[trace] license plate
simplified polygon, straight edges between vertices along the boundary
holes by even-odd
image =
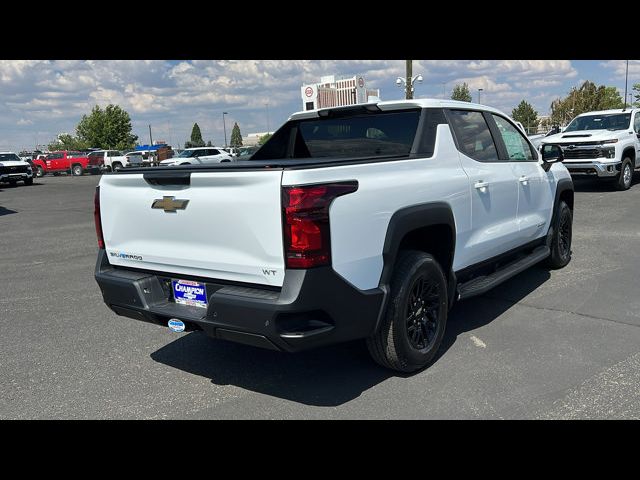
[[[207,302],[206,287],[204,284],[192,281],[184,280],[172,280],[172,284],[175,302],[179,304],[204,308],[207,308]]]

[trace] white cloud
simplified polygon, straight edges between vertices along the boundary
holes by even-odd
[[[148,125],[152,123],[154,134],[175,142],[186,140],[195,121],[202,127],[204,138],[223,143],[222,111],[228,111],[227,128],[237,120],[244,134],[266,130],[267,117],[265,103],[269,103],[270,130],[276,129],[292,112],[301,109],[299,87],[304,83],[315,81],[325,75],[349,76],[363,73],[370,88],[380,88],[382,99],[400,98],[402,94],[394,83],[397,76],[405,76],[405,60],[257,60],[239,61],[225,60],[169,61],[156,60],[134,61],[89,60],[88,61],[0,61],[0,126],[15,138],[16,148],[32,144],[36,130],[41,143],[62,131],[74,131],[76,123],[97,104],[117,103],[130,113],[135,134],[148,141]],[[418,96],[441,96],[443,81],[449,94],[455,83],[468,82],[475,101],[478,88],[483,88],[482,101],[509,112],[523,98],[533,100],[538,111],[547,111],[551,98],[563,93],[568,82],[574,85],[578,72],[570,61],[471,60],[467,61],[414,60],[413,73],[424,75],[424,83],[415,89]],[[608,62],[600,66],[618,75],[620,62]]]

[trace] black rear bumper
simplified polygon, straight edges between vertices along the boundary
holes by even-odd
[[[266,348],[293,352],[370,336],[374,331],[383,303],[384,293],[382,289],[360,290],[349,284],[330,267],[323,267],[306,270],[286,270],[283,287],[279,290],[222,284],[212,280],[192,278],[187,276],[132,270],[113,267],[109,264],[104,250],[99,250],[95,274],[105,302],[115,313],[138,320],[155,323],[166,327],[169,319],[177,318],[185,322],[187,330],[202,330],[209,336]],[[177,304],[172,300],[170,283],[171,277],[198,280],[206,284],[208,299],[208,309]]]

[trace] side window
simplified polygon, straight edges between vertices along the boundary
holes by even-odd
[[[211,155],[217,155],[221,153],[219,150],[215,149],[211,149],[207,151],[208,153],[206,154]]]
[[[498,155],[494,141],[488,126],[481,112],[465,110],[450,110],[449,113],[450,120],[461,152],[475,160],[483,162],[494,162],[499,161]]]
[[[492,116],[495,122],[501,137],[504,143],[509,161],[537,161],[527,141],[519,129],[502,117],[492,114]]]
[[[634,121],[634,130],[636,133],[640,133],[640,111],[636,113]]]

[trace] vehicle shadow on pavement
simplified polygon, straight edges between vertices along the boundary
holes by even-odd
[[[600,180],[588,178],[581,178],[579,179],[573,179],[574,189],[575,192],[615,192],[617,191],[614,186],[614,182],[610,180]],[[632,179],[631,189],[640,182],[640,174],[636,173]]]
[[[363,340],[292,354],[267,350],[209,338],[200,332],[193,332],[181,337],[151,354],[151,358],[155,361],[186,372],[208,378],[216,385],[232,385],[254,392],[314,406],[338,406],[356,398],[369,389],[393,376],[408,377],[413,374],[403,374],[379,367],[370,357]],[[502,285],[499,292],[495,292],[457,304],[450,313],[445,336],[436,358],[442,357],[461,335],[489,323],[550,278],[548,270],[536,267],[517,275],[517,280]]]
[[[5,208],[5,207],[0,206],[0,216],[8,215],[11,214],[18,213],[17,211]]]
[[[504,283],[484,294],[455,304],[449,315],[444,338],[437,356],[437,359],[444,355],[449,348],[456,342],[457,338],[467,332],[472,331],[490,323],[550,279],[551,275],[548,270],[540,266],[535,266],[521,273]]]
[[[267,350],[209,338],[199,332],[193,332],[180,338],[151,354],[153,360],[183,371],[208,378],[216,385],[232,385],[254,392],[313,406],[337,406],[353,400],[364,392],[394,375],[394,372],[381,368],[370,359],[365,343],[358,341],[292,354]]]

